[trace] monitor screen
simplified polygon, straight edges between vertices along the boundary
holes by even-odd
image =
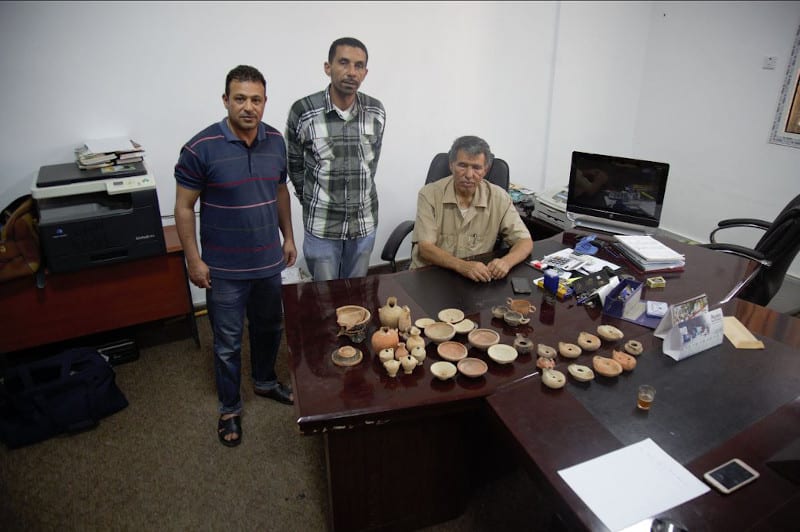
[[[640,226],[654,228],[659,225],[667,181],[669,165],[664,163],[574,151],[572,155],[567,197],[567,212],[576,224],[583,218],[613,223],[618,222],[624,225]]]

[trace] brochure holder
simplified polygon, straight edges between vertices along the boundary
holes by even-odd
[[[646,315],[646,301],[641,299],[643,283],[630,279],[626,279],[619,282],[605,297],[603,308],[603,313],[611,317],[623,319],[649,328],[654,329],[659,325],[660,318]]]
[[[669,312],[663,317],[654,334],[658,337],[663,339],[662,352],[677,361],[684,359],[722,343],[724,334],[722,310],[718,308],[709,312],[707,298],[705,294],[670,306]]]

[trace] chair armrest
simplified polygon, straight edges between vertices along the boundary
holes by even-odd
[[[723,229],[741,227],[746,227],[765,230],[769,229],[771,225],[768,221],[757,219],[736,218],[738,219],[728,219],[718,222],[718,226],[710,234],[709,239],[711,243],[716,243],[715,236],[717,232]]]
[[[708,244],[699,244],[699,246],[705,248],[732,254],[739,256],[758,262],[764,266],[768,267],[772,265],[772,261],[768,260],[763,253],[743,246],[733,244],[721,243],[715,243],[713,242]]]
[[[400,246],[407,235],[413,231],[415,223],[413,220],[407,220],[400,223],[392,232],[388,238],[383,248],[381,255],[381,259],[390,262],[392,266],[392,270],[396,272],[396,265],[395,261],[397,252]]]

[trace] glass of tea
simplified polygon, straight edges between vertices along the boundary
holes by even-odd
[[[654,387],[650,385],[645,384],[638,387],[637,404],[637,408],[644,410],[649,410],[654,399],[656,392]]]

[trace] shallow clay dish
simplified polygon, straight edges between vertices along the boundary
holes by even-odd
[[[468,335],[468,341],[472,346],[485,351],[491,346],[500,342],[500,336],[495,330],[483,328],[479,328],[471,331]]]
[[[460,334],[464,334],[468,333],[477,327],[476,323],[469,319],[465,319],[453,324],[453,326],[455,329],[456,333]]]
[[[349,356],[342,356],[342,348],[334,350],[331,355],[332,360],[335,365],[344,367],[348,367],[356,365],[361,362],[363,358],[363,354],[361,350],[353,348],[350,346],[346,346],[353,350],[353,354]],[[344,353],[349,355],[350,351],[346,348]]]
[[[458,362],[457,367],[459,372],[468,377],[476,378],[485,374],[488,369],[488,365],[482,360],[477,358],[469,357],[463,359]]]
[[[518,354],[517,350],[513,346],[498,343],[489,347],[487,351],[488,354],[491,359],[500,364],[508,364],[512,362],[517,358]]]
[[[431,318],[419,318],[419,319],[415,321],[415,326],[422,330],[423,330],[428,326],[436,322],[436,321]]]
[[[426,337],[438,344],[452,339],[455,335],[455,329],[452,324],[444,322],[435,322],[425,327],[424,332]]]
[[[447,380],[453,377],[457,373],[457,369],[455,365],[450,362],[444,361],[439,361],[432,364],[430,368],[435,377],[442,381]]]
[[[465,315],[461,310],[453,308],[448,308],[440,311],[437,316],[440,321],[449,323],[453,324],[464,320]]]
[[[468,352],[466,346],[458,342],[452,341],[444,341],[437,346],[437,352],[441,358],[447,361],[456,362],[466,357]]]

